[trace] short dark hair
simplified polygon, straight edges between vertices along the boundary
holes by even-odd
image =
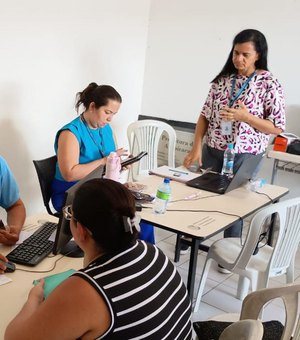
[[[232,61],[233,53],[234,48],[236,44],[239,44],[249,42],[253,43],[256,51],[259,55],[259,59],[255,63],[256,69],[268,70],[267,62],[268,48],[267,42],[265,37],[260,31],[253,29],[246,29],[237,34],[234,39],[232,44],[232,48],[229,55],[227,60],[223,68],[219,74],[211,82],[215,82],[221,77],[236,73],[236,70]]]
[[[131,245],[137,240],[138,233],[134,226],[131,232],[126,230],[123,217],[132,219],[135,215],[135,199],[128,189],[123,185],[115,181],[107,179],[92,179],[82,184],[76,191],[72,206],[74,218],[91,231],[94,239],[99,246],[107,253],[114,253]]]
[[[120,95],[112,86],[108,85],[98,85],[94,82],[88,85],[82,92],[78,92],[76,96],[77,101],[75,105],[76,110],[79,111],[79,106],[83,105],[85,109],[88,109],[90,104],[93,102],[95,103],[95,107],[98,109],[99,107],[107,105],[109,99],[117,101],[121,103],[122,99]]]

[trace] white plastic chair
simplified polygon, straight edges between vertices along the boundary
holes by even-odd
[[[294,280],[294,262],[295,256],[300,239],[300,198],[292,199],[275,203],[262,209],[252,218],[244,245],[241,245],[241,240],[238,238],[226,238],[216,241],[210,246],[200,281],[199,287],[195,304],[194,311],[198,310],[211,263],[214,260],[220,265],[234,273],[239,275],[237,297],[242,300],[248,292],[250,282],[252,291],[267,287],[269,278],[286,274],[287,283],[292,283]],[[273,214],[276,214],[276,229],[277,237],[272,247],[268,245],[263,246],[256,255],[252,255],[255,249],[264,225],[265,220]]]
[[[243,301],[241,312],[239,316],[231,315],[235,320],[240,319],[240,321],[234,322],[223,331],[219,339],[222,340],[241,339],[250,340],[258,340],[262,338],[261,329],[262,331],[262,322],[258,319],[264,306],[271,301],[278,298],[282,299],[285,309],[285,322],[280,340],[290,340],[292,335],[295,340],[299,340],[300,338],[299,330],[300,324],[298,306],[299,301],[300,283],[296,284],[288,285],[282,287],[268,288],[263,289],[250,293]],[[219,321],[230,321],[227,316],[227,313],[210,318],[210,320]],[[279,334],[275,334],[273,333],[274,339],[279,339]],[[275,330],[274,327],[272,332]]]
[[[219,340],[230,340],[234,339],[245,340],[259,340],[263,339],[263,335],[264,331],[263,326],[261,322],[257,320],[242,320],[236,322],[229,326],[224,330],[219,338]]]
[[[284,287],[268,288],[263,289],[250,293],[252,294],[247,295],[243,302],[241,311],[240,320],[251,319],[258,319],[265,304],[272,300],[277,298],[281,298],[284,304],[285,310],[285,323],[283,333],[280,340],[290,340],[292,335],[294,340],[299,339],[299,334],[297,334],[299,326],[299,314],[298,307],[299,301],[300,283],[283,286]]]
[[[173,127],[163,122],[155,120],[140,120],[130,124],[127,129],[127,135],[129,143],[130,152],[136,154],[142,151],[147,151],[148,155],[142,158],[138,163],[133,165],[131,169],[132,171],[132,178],[134,181],[138,180],[138,176],[148,174],[148,171],[157,167],[158,146],[162,135],[164,131],[168,133],[168,166],[173,167],[175,166],[175,155],[176,133]]]

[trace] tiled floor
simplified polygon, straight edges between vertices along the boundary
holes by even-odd
[[[236,292],[238,275],[232,274],[222,274],[217,271],[217,265],[214,263],[211,267],[198,313],[193,313],[193,321],[197,321],[206,320],[214,316],[226,313],[239,313],[241,308],[242,301],[238,300],[235,296]],[[176,235],[170,232],[157,228],[155,230],[156,244],[173,262]],[[284,308],[281,300],[273,300],[264,310],[263,320],[279,320],[284,323],[285,317]],[[187,281],[189,258],[190,252],[185,255],[181,255],[179,262],[175,264],[185,284]],[[197,272],[195,286],[195,297],[198,287],[200,277],[207,253],[199,251],[197,266]],[[285,283],[285,276],[270,279],[269,287],[274,287],[279,286]],[[300,282],[300,251],[298,251],[296,259],[295,270],[295,275],[296,281]],[[223,234],[219,234],[206,243],[209,244],[215,240],[220,238]]]

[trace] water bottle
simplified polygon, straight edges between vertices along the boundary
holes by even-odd
[[[233,174],[234,157],[235,155],[232,143],[229,143],[224,153],[224,157],[222,171],[221,173],[228,176],[232,176]]]
[[[171,193],[170,180],[169,178],[164,178],[164,179],[163,183],[159,186],[157,191],[155,200],[154,205],[154,212],[157,214],[164,214],[166,211],[167,205],[170,198]]]
[[[105,174],[104,178],[110,179],[115,181],[119,181],[121,166],[120,158],[117,154],[116,152],[111,152],[109,156],[107,158]]]
[[[267,183],[266,179],[262,178],[261,178],[254,180],[250,180],[250,182],[248,184],[247,188],[251,191],[256,192],[261,188]]]

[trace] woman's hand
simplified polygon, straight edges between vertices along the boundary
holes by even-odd
[[[44,298],[44,286],[45,282],[44,279],[40,279],[38,284],[33,287],[30,291],[28,297],[28,301],[32,302],[36,305],[38,305],[43,302]]]
[[[6,229],[1,229],[0,232],[0,243],[7,245],[14,245],[19,239],[20,228],[16,227],[17,226],[9,225],[11,226],[7,226]]]
[[[195,161],[198,161],[200,168],[202,165],[202,153],[200,148],[200,151],[196,150],[192,148],[192,149],[187,155],[184,160],[183,165],[187,168],[192,165]]]
[[[121,157],[124,156],[128,156],[128,150],[127,150],[123,148],[120,148],[116,150],[116,152],[117,156]]]
[[[4,263],[0,262],[0,274],[3,274],[5,269],[6,269],[6,267]],[[8,262],[7,258],[3,255],[1,253],[0,255],[0,260],[5,261],[3,262]]]
[[[239,107],[237,108],[233,108],[225,107],[220,113],[220,117],[226,121],[239,121],[248,123],[251,116],[252,116],[249,112],[247,108],[243,102],[239,101],[238,102]]]

